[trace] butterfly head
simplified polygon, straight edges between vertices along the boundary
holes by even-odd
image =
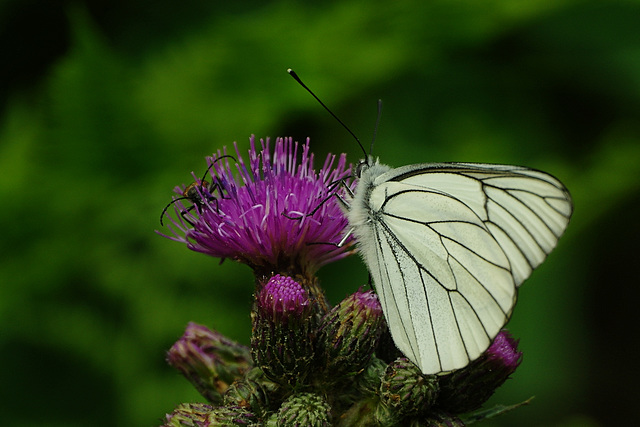
[[[367,159],[363,159],[355,166],[354,170],[354,174],[357,179],[361,180],[369,181],[378,176],[390,170],[390,167],[386,165],[380,164],[379,159],[372,156],[368,156]]]
[[[378,164],[379,160],[370,155],[365,159],[361,159],[355,167],[354,169],[354,173],[355,177],[360,178],[364,172],[373,166]]]

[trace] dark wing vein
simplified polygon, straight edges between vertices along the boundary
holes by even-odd
[[[369,220],[375,241],[378,279],[385,311],[396,343],[400,342],[412,353],[414,362],[436,368],[435,360],[429,361],[424,357],[436,358],[441,370],[464,362],[464,351],[468,360],[477,357],[508,319],[517,295],[517,287],[555,246],[571,215],[572,205],[568,190],[552,176],[531,169],[496,165],[450,163],[410,166],[396,169],[379,187],[384,193],[376,195],[379,205],[371,204]],[[427,304],[423,311],[413,313],[417,302]],[[416,240],[424,229],[423,246]],[[426,320],[430,325],[417,324]]]
[[[400,241],[389,227],[383,220],[378,220],[376,230],[383,230],[384,238],[394,254],[394,261],[398,268],[404,283],[405,275],[401,268],[402,265],[396,252],[396,248],[401,249],[407,258],[412,260],[416,268],[425,273],[447,292],[448,302],[454,317],[459,338],[467,354],[467,358],[470,358],[468,344],[464,338],[458,318],[459,314],[459,308],[453,301],[453,294],[460,296],[466,303],[481,326],[487,338],[492,338],[476,308],[469,300],[465,294],[456,289],[448,289],[436,276],[432,274],[426,266],[414,256],[408,248]],[[430,228],[439,235],[441,239],[446,239],[459,245],[483,261],[507,271],[504,267],[497,264],[462,243],[442,235],[428,225],[432,223],[424,223],[408,218],[401,217],[386,213],[384,215],[401,220],[420,224]],[[508,315],[502,308],[495,296],[472,271],[467,268],[462,261],[453,255],[447,250],[448,257],[455,260],[484,291],[491,299],[506,319]],[[437,335],[432,321],[430,326],[435,342],[440,366],[442,366],[440,349],[438,347]],[[422,279],[422,286],[427,302],[429,293],[427,284]],[[452,275],[457,283],[457,277],[448,259],[447,261]],[[458,222],[479,227],[478,225],[470,222],[448,221],[453,223]],[[419,354],[413,346],[413,340],[409,339],[414,354]],[[378,262],[388,262],[388,260],[379,256]],[[392,293],[395,305],[399,312],[399,308],[395,300],[395,293]],[[431,307],[427,304],[430,319],[433,319],[431,315]],[[406,325],[402,321],[404,331],[406,335]],[[447,221],[435,221],[435,223],[447,223]],[[405,291],[404,295],[408,302],[408,296]],[[378,234],[377,242],[382,242]],[[386,279],[390,282],[389,274]]]
[[[373,233],[375,237],[376,245],[377,266],[380,273],[380,280],[386,282],[387,286],[383,286],[376,291],[384,293],[383,300],[385,313],[391,313],[389,308],[390,300],[392,300],[395,307],[395,313],[400,322],[407,341],[412,350],[413,355],[418,355],[419,351],[414,347],[416,342],[415,337],[415,330],[413,340],[408,333],[408,327],[405,323],[404,319],[401,315],[402,312],[398,304],[396,292],[392,292],[392,280],[389,271],[389,259],[385,258],[385,251],[382,245],[385,241],[394,256],[393,262],[401,276],[403,284],[405,282],[404,277],[404,273],[401,268],[400,263],[394,249],[393,243],[398,241],[387,229],[383,229],[381,234],[379,227],[372,227]],[[408,302],[408,297],[405,290],[404,299]],[[390,295],[385,291],[391,290]],[[394,340],[400,337],[394,336]]]

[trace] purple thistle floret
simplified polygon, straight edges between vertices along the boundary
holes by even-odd
[[[346,161],[346,155],[328,155],[322,168],[317,172],[313,167],[314,156],[309,149],[309,138],[301,148],[301,159],[297,160],[299,145],[290,138],[277,138],[272,156],[269,138],[260,141],[260,150],[256,146],[255,137],[251,135],[248,166],[244,161],[235,142],[237,162],[233,168],[229,157],[221,159],[226,154],[226,149],[208,158],[211,178],[211,186],[198,185],[199,201],[188,213],[189,201],[179,200],[174,203],[177,215],[171,220],[176,228],[170,227],[175,237],[165,236],[173,240],[186,243],[188,248],[219,258],[229,258],[248,264],[259,272],[301,273],[309,276],[324,264],[343,258],[352,252],[352,238],[337,248],[348,222],[332,193],[344,194],[346,188],[339,182],[350,177],[350,166]],[[182,195],[185,188],[176,188],[176,192]],[[353,188],[355,182],[347,180],[347,184]]]
[[[358,308],[373,313],[369,315],[374,315],[378,316],[381,315],[382,311],[378,297],[373,291],[363,291],[361,287],[353,296],[354,299],[357,303]]]
[[[486,351],[486,355],[489,360],[493,360],[500,364],[504,370],[514,372],[522,360],[522,352],[517,350],[518,340],[514,339],[506,330],[502,330],[496,337],[491,345]]]
[[[262,314],[271,317],[274,321],[280,319],[290,316],[300,316],[304,311],[308,311],[306,307],[310,304],[308,293],[300,284],[290,277],[277,274],[270,279],[260,292],[258,296],[258,308]]]
[[[440,381],[440,392],[439,403],[440,407],[453,413],[464,413],[477,409],[488,400],[498,387],[502,385],[515,371],[522,359],[522,353],[517,348],[518,341],[512,338],[506,330],[502,329],[486,352],[467,366],[442,377]]]

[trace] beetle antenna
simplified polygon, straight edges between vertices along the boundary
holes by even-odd
[[[169,204],[167,204],[161,213],[160,218],[160,223],[162,227],[163,225],[163,218],[169,207],[179,200],[182,200],[189,199],[189,198],[185,196],[182,196],[172,200]]]
[[[229,158],[233,159],[237,164],[238,162],[233,155],[225,154],[221,156],[216,158],[208,167],[204,173],[202,178],[200,181],[201,190],[203,188],[202,184],[205,180],[207,175],[218,161],[225,158]]]

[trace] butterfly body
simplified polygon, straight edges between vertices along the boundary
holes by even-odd
[[[463,367],[481,355],[509,319],[517,298],[517,289],[553,248],[568,223],[572,208],[569,192],[558,180],[547,174],[531,169],[513,166],[463,163],[437,163],[410,165],[393,169],[370,158],[356,167],[358,182],[347,216],[361,254],[370,272],[396,346],[426,374],[445,372]]]

